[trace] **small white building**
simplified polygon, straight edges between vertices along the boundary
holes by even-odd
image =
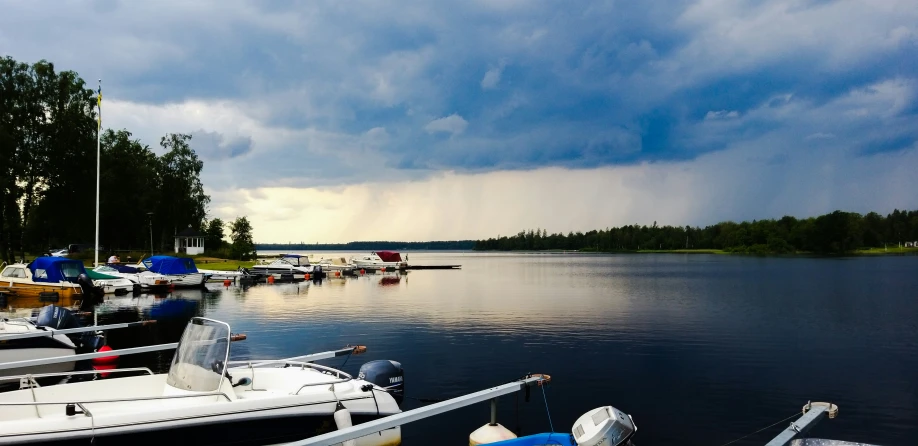
[[[204,251],[204,234],[192,229],[189,224],[189,227],[178,234],[174,236],[175,242],[175,253],[178,253],[192,255],[202,254]]]

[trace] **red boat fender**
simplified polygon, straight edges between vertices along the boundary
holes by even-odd
[[[112,365],[117,362],[119,357],[116,355],[108,356],[96,358],[92,359],[92,365]],[[103,345],[97,352],[105,352],[112,351],[111,347],[107,345]]]

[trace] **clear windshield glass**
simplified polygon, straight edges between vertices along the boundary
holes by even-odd
[[[189,323],[184,332],[170,368],[166,383],[181,390],[210,392],[218,390],[225,371],[225,362],[228,356],[230,328],[225,324],[196,318]]]
[[[71,263],[67,262],[61,264],[61,269],[63,276],[67,279],[71,281],[75,281],[79,275],[83,273],[83,269],[81,264],[77,263]]]

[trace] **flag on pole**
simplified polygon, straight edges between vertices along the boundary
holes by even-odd
[[[101,129],[101,104],[102,100],[101,85],[101,80],[100,78],[97,94],[98,94],[97,98],[98,116],[98,121],[99,129]]]

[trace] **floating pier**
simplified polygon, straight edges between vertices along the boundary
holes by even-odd
[[[406,268],[409,270],[438,270],[457,269],[461,269],[461,265],[410,265]]]

